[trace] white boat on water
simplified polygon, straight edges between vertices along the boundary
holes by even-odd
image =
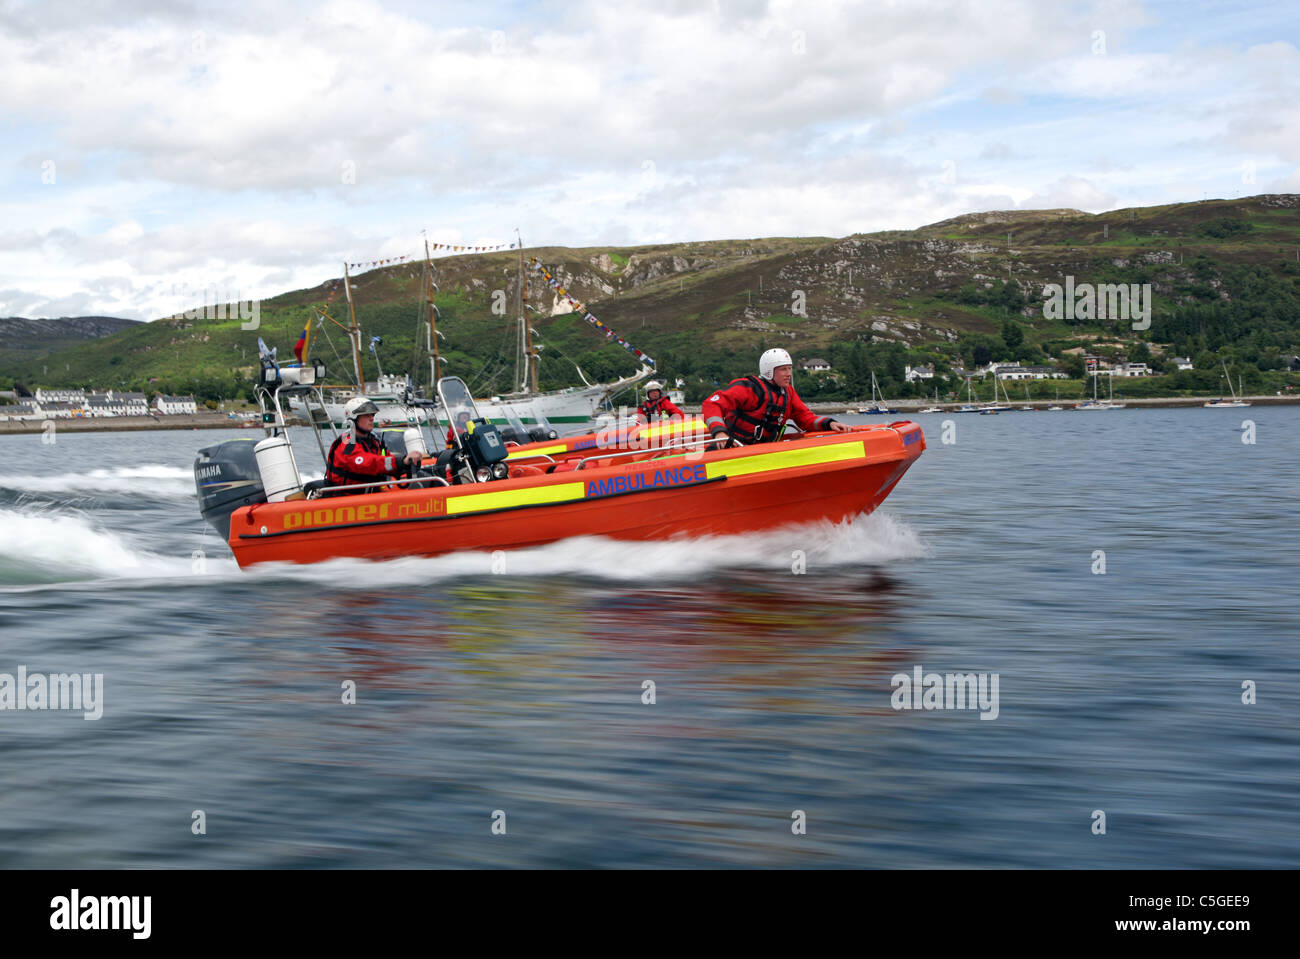
[[[596,417],[606,397],[614,392],[633,385],[653,371],[644,366],[638,373],[611,384],[604,384],[512,397],[494,397],[475,401],[480,414],[500,425],[508,425],[511,417],[517,417],[527,424],[536,424],[543,418],[551,423],[584,424]],[[397,427],[430,422],[431,412],[423,408],[404,405],[403,394],[407,387],[406,377],[382,376],[376,381],[367,383],[364,391],[340,388],[330,392],[325,405],[326,412],[336,428],[344,428],[343,407],[353,396],[364,395],[379,407],[376,419],[376,426]],[[290,403],[292,408],[305,416],[305,411]],[[440,422],[448,426],[445,415],[439,415]]]
[[[967,376],[968,402],[960,406],[954,411],[958,413],[975,413],[979,412],[978,407],[974,405],[974,400],[971,383],[971,378]]]
[[[871,373],[872,391],[872,402],[866,406],[859,408],[857,412],[863,415],[880,414],[898,414],[899,410],[888,407],[883,397],[883,392],[879,391],[874,371]]]
[[[1206,402],[1202,405],[1206,408],[1241,408],[1250,406],[1251,404],[1238,397],[1232,386],[1231,378],[1226,369],[1226,361],[1223,366],[1224,370],[1224,376],[1227,380],[1232,396],[1232,400],[1228,401],[1221,398],[1217,400]],[[1239,375],[1239,384],[1240,386],[1241,380]]]
[[[1094,399],[1076,405],[1073,409],[1077,411],[1096,411],[1122,409],[1126,407],[1124,403],[1115,404],[1113,400],[1113,373],[1110,379],[1110,400],[1097,400],[1097,377],[1101,374],[1094,371]]]
[[[992,404],[979,408],[978,412],[982,415],[996,415],[1002,412],[1012,411],[1012,407],[1009,404],[1009,397],[1007,406],[1001,406],[998,397],[998,387],[999,381],[995,372],[994,379],[994,396]]]
[[[924,414],[940,413],[945,412],[938,404],[938,390],[936,386],[935,393],[935,405],[925,409],[920,410],[919,413]]]

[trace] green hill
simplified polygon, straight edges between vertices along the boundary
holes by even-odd
[[[1126,393],[1217,390],[1220,357],[1244,379],[1247,391],[1300,386],[1286,359],[1300,351],[1300,195],[1269,195],[1089,214],[1072,210],[996,212],[966,215],[913,230],[828,238],[775,238],[607,248],[529,249],[601,320],[652,357],[666,377],[686,379],[688,399],[697,400],[719,382],[751,371],[761,350],[780,344],[800,359],[816,355],[831,361],[832,375],[799,374],[801,395],[851,399],[863,396],[873,368],[889,397],[930,391],[902,383],[904,365],[934,362],[939,373],[996,359],[1061,360],[1081,373],[1078,348],[1160,365],[1176,354],[1194,357],[1198,371],[1123,383]],[[227,396],[245,392],[255,364],[257,336],[288,357],[313,304],[325,304],[336,281],[262,301],[260,329],[245,333],[236,319],[164,319],[63,348],[40,359],[9,353],[0,363],[0,377],[37,386],[79,385]],[[481,395],[510,389],[514,352],[517,255],[499,252],[434,260],[446,372],[461,376]],[[408,371],[427,382],[428,365],[415,348],[421,265],[406,263],[369,271],[353,279],[354,302],[365,336],[382,335],[379,355],[386,372]],[[575,361],[593,381],[631,372],[636,360],[573,313],[549,315],[564,304],[529,269],[530,303],[542,312],[530,321],[542,344],[541,381],[545,389],[578,383]],[[1135,333],[1127,321],[1046,319],[1042,289],[1069,276],[1077,283],[1151,284],[1153,303],[1151,330]],[[341,382],[351,366],[340,330],[315,340],[312,350]],[[1077,395],[1083,381],[1033,385],[1040,395]],[[334,318],[346,320],[344,297],[338,292],[328,305]],[[493,314],[494,291],[503,292],[508,316]],[[366,354],[367,375],[374,377],[374,359]]]

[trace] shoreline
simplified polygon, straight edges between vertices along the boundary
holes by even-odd
[[[1116,398],[1116,403],[1122,403],[1128,408],[1201,408],[1205,402],[1219,398],[1208,396],[1193,397]],[[898,415],[917,413],[921,410],[936,405],[941,407],[945,413],[954,413],[965,401],[944,401],[936,404],[932,398],[889,401],[888,405],[899,411]],[[1017,401],[1006,404],[1014,410],[1026,405],[1043,412],[1050,406],[1059,405],[1069,410],[1088,397],[1074,399]],[[1265,395],[1242,397],[1253,406],[1300,405],[1300,395],[1288,396]],[[815,412],[830,414],[850,412],[857,416],[855,404],[840,401],[834,402],[811,401],[806,404]],[[700,411],[699,403],[689,406],[683,405],[683,411],[696,413]],[[977,406],[988,401],[976,401]]]
[[[247,429],[261,430],[261,422],[233,420],[222,414],[176,414],[164,416],[20,420],[0,422],[0,435],[30,435],[43,433],[47,422],[55,423],[55,432],[81,433],[96,432],[126,432],[160,430]],[[1120,401],[1128,408],[1199,408],[1212,397],[1168,397],[1164,398],[1125,398]],[[842,401],[830,402],[814,401],[807,404],[813,411],[826,414],[858,415],[852,405]],[[1248,396],[1243,399],[1253,406],[1300,405],[1300,395],[1294,396]],[[890,404],[899,411],[897,415],[910,415],[935,404],[930,400],[907,399]],[[1035,410],[1045,410],[1052,405],[1060,405],[1069,411],[1080,399],[1062,400],[1034,400],[1027,403]],[[683,412],[697,416],[701,410],[700,404],[682,404]],[[955,413],[960,403],[941,403],[944,413]],[[1018,401],[1011,405],[1014,410],[1026,404]],[[250,427],[241,427],[242,422],[252,422]],[[290,422],[291,426],[308,424]]]
[[[55,432],[123,432],[153,430],[212,429],[241,429],[242,420],[232,420],[223,413],[202,414],[173,414],[169,415],[64,419],[60,418],[25,420],[0,421],[0,435],[13,434],[38,434],[44,432],[46,423],[53,423]],[[251,428],[260,429],[261,423],[253,419]]]

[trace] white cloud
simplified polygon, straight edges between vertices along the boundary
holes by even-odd
[[[1098,212],[1113,208],[1116,204],[1116,196],[1099,189],[1088,180],[1075,176],[1065,176],[1048,185],[1044,191],[1032,195],[1018,205],[1024,209],[1077,209],[1089,212]]]
[[[416,252],[421,228],[442,241],[508,242],[519,224],[528,243],[581,245],[761,235],[828,235],[916,225],[995,206],[1107,208],[1221,191],[1252,160],[1262,182],[1285,182],[1300,156],[1296,49],[1266,36],[1252,46],[1223,43],[1207,19],[1201,46],[1185,39],[1152,49],[1156,16],[1135,2],[1037,4],[1024,0],[931,3],[649,2],[534,8],[478,3],[440,7],[436,19],[414,4],[359,1],[269,7],[239,4],[201,10],[144,2],[87,10],[73,21],[48,5],[32,5],[0,12],[0,59],[8,65],[0,99],[12,132],[4,153],[0,279],[14,302],[64,304],[86,295],[92,311],[152,318],[178,309],[169,289],[229,283],[256,298],[337,275],[339,260]],[[42,162],[56,163],[57,183],[41,184]],[[1105,30],[1105,55],[1093,54],[1097,29]],[[127,283],[96,291],[99,276]],[[1163,7],[1166,18],[1194,16]]]

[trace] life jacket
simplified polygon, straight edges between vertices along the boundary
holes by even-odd
[[[727,427],[733,437],[747,444],[777,441],[782,434],[790,404],[789,394],[759,376],[751,375],[733,381],[728,388],[744,384],[758,399],[760,404],[757,410],[736,409]]]
[[[653,422],[658,416],[662,415],[662,407],[668,400],[667,394],[662,392],[656,400],[647,400],[638,407],[638,411],[645,416],[648,421]]]
[[[340,435],[333,442],[326,457],[325,486],[338,486],[378,482],[385,477],[377,475],[357,473],[335,464],[335,453],[342,444],[344,456],[350,456],[359,445],[366,452],[378,455],[390,455],[384,446],[374,435],[373,431],[365,436],[358,437],[351,432]],[[372,487],[367,490],[360,490],[355,492],[370,492],[381,488]],[[326,495],[347,495],[345,491]]]

